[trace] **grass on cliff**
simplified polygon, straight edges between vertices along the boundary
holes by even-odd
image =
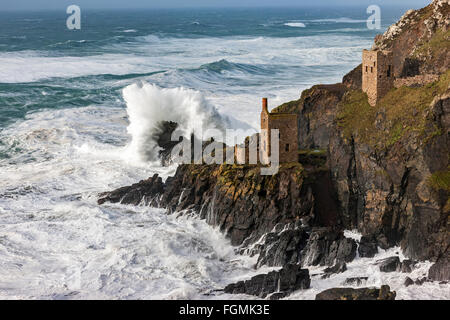
[[[437,192],[444,191],[448,194],[450,193],[450,167],[445,171],[438,171],[432,174],[428,179],[428,183],[431,188]],[[449,197],[446,202],[444,209],[445,212],[450,212],[450,197]]]
[[[418,45],[413,54],[416,57],[423,55],[435,57],[441,53],[449,52],[450,48],[450,29],[446,31],[442,30],[436,31],[432,38],[427,41],[424,41]]]
[[[450,192],[450,167],[448,170],[444,171],[438,171],[432,174],[428,180],[429,184],[434,190],[439,191],[445,191]]]
[[[371,107],[368,103],[366,94],[359,90],[355,90],[348,92],[338,106],[337,123],[342,130],[345,138],[354,137],[367,144],[377,149],[385,150],[398,142],[407,136],[418,138],[417,143],[427,143],[432,137],[443,134],[438,128],[430,132],[427,127],[429,120],[431,104],[434,98],[444,93],[448,90],[450,82],[450,71],[448,71],[440,77],[438,81],[416,88],[404,87],[392,89],[387,95],[380,100],[376,107]]]

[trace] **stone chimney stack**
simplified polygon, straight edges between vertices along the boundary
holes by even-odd
[[[262,100],[262,104],[263,112],[269,113],[268,108],[268,100],[267,98],[263,98]]]

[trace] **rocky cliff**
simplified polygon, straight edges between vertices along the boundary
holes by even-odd
[[[401,87],[394,89],[374,108],[368,105],[366,96],[360,89],[360,66],[343,78],[343,85],[317,86],[303,92],[300,99],[280,106],[274,111],[285,112],[295,112],[299,114],[299,139],[301,148],[326,148],[328,155],[327,165],[331,171],[333,184],[338,195],[340,217],[345,228],[357,228],[362,234],[376,239],[379,246],[385,248],[395,245],[401,245],[407,255],[415,259],[448,260],[449,248],[450,173],[448,160],[449,152],[450,73],[448,69],[449,63],[449,5],[447,1],[435,1],[426,8],[416,11],[410,11],[383,35],[376,38],[375,48],[392,49],[397,61],[406,61],[399,70],[398,77],[414,75],[418,73],[432,72],[439,75],[439,81],[412,87]],[[416,58],[418,69],[411,73],[407,64]]]
[[[383,35],[376,38],[374,48],[391,48],[400,67],[396,72],[398,78],[433,72],[438,80],[430,83],[392,89],[374,108],[368,104],[367,97],[361,90],[361,70],[360,65],[343,78],[343,83],[332,85],[317,85],[303,92],[300,99],[279,106],[272,112],[294,112],[298,114],[300,162],[283,164],[278,174],[273,176],[260,176],[258,166],[218,165],[180,165],[176,173],[164,183],[156,176],[129,187],[102,194],[98,203],[113,202],[150,205],[167,208],[169,212],[194,213],[229,236],[233,245],[240,246],[242,254],[259,255],[257,266],[328,265],[338,270],[355,257],[357,249],[356,241],[343,237],[343,230],[356,229],[363,234],[358,250],[361,256],[372,256],[377,247],[385,248],[400,245],[406,255],[413,259],[438,261],[429,273],[432,279],[449,280],[449,251],[450,237],[449,220],[450,202],[449,139],[450,117],[450,78],[448,48],[449,5],[447,1],[435,1],[423,10],[407,12],[401,20]]]

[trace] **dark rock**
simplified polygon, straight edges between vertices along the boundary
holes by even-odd
[[[401,263],[401,272],[406,273],[411,273],[413,269],[416,264],[416,262],[412,260],[406,259]]]
[[[362,63],[355,68],[344,76],[342,82],[346,86],[351,89],[357,89],[357,90],[362,88]]]
[[[162,149],[158,152],[163,166],[167,166],[171,164],[171,160],[170,156],[173,149],[180,141],[172,141],[171,138],[172,134],[178,126],[178,124],[174,122],[170,121],[162,121],[161,123],[157,124],[153,138],[157,143],[157,145]]]
[[[280,233],[271,233],[266,236],[265,241],[260,251],[260,253],[256,267],[258,268],[264,265],[271,266],[284,266],[288,264],[295,264],[299,262],[300,258],[300,253],[306,244],[309,235],[302,229],[297,229],[295,230],[285,230]]]
[[[394,244],[390,242],[386,235],[382,234],[380,234],[376,236],[377,241],[377,245],[384,250],[386,250],[390,248],[390,247],[394,245]]]
[[[316,295],[316,300],[395,300],[396,293],[395,291],[391,292],[389,286],[385,285],[379,289],[375,288],[361,288],[357,289],[349,288],[334,288],[326,290]]]
[[[338,261],[334,266],[324,269],[325,275],[322,276],[323,280],[325,278],[329,278],[331,275],[345,272],[347,269],[346,263],[341,261]]]
[[[384,249],[399,245],[410,259],[436,261],[429,273],[430,279],[449,279],[448,258],[444,258],[450,242],[448,235],[448,190],[439,186],[431,187],[429,181],[431,174],[448,172],[450,137],[448,133],[450,125],[450,96],[433,86],[424,86],[423,96],[434,97],[433,103],[429,98],[417,100],[420,105],[395,112],[397,105],[383,106],[369,122],[367,117],[353,118],[365,114],[343,109],[348,104],[355,104],[346,100],[360,85],[359,65],[340,84],[315,86],[302,92],[301,98],[276,108],[279,112],[295,112],[298,116],[299,149],[322,149],[327,156],[326,162],[311,168],[312,162],[305,166],[292,167],[283,165],[276,176],[260,176],[252,166],[180,165],[174,177],[168,178],[165,184],[158,182],[148,183],[144,182],[101,195],[99,203],[107,201],[135,204],[143,203],[165,207],[169,213],[186,210],[195,211],[211,225],[216,226],[230,238],[232,244],[250,246],[276,226],[305,221],[313,228],[326,227],[322,235],[312,232],[305,247],[303,241],[293,242],[297,248],[285,256],[265,247],[266,261],[260,264],[281,264],[296,261],[297,249],[301,249],[300,260],[303,264],[332,266],[339,260],[347,261],[353,259],[353,243],[339,235],[339,230],[356,229],[364,235],[375,235],[377,245]],[[437,6],[438,1],[434,1],[426,9],[408,14],[401,24],[401,31],[395,34],[389,33],[378,37],[373,48],[394,50],[394,76],[406,75],[431,73],[436,74],[448,71],[449,56],[445,46],[424,50],[423,45],[442,34],[449,8],[448,4]],[[372,239],[361,247],[362,255],[373,255],[374,245]],[[168,134],[173,127],[169,123],[158,143],[171,147],[167,140]],[[277,241],[290,248],[291,244],[279,237],[271,244],[276,247]],[[355,122],[363,124],[363,128],[356,128]],[[322,178],[328,183],[323,188]]]
[[[405,280],[404,285],[407,287],[414,284],[414,282],[411,278],[407,277]]]
[[[357,244],[353,239],[345,238],[341,231],[335,231],[329,228],[316,228],[311,233],[310,237],[306,246],[302,253],[301,261],[303,266],[307,266],[326,265],[331,266],[338,262],[350,262],[355,258],[356,254]]]
[[[362,236],[360,242],[359,241],[358,252],[360,257],[365,257],[370,258],[376,256],[374,255],[378,253],[378,247],[376,238],[373,236]]]
[[[142,203],[148,205],[157,205],[157,196],[161,195],[165,191],[165,186],[160,177],[156,173],[154,176],[146,180],[143,180],[131,186],[123,187],[113,191],[100,194],[98,201],[98,204],[103,204],[106,202],[127,204],[138,205]]]
[[[368,277],[353,277],[351,278],[347,278],[344,283],[344,285],[354,285],[359,286],[366,282],[368,279]]]
[[[279,300],[286,297],[287,295],[288,297],[288,293],[282,292],[284,293],[279,292],[277,293],[273,293],[275,294],[270,295],[269,300]]]
[[[415,282],[414,280],[414,284],[419,285],[423,285],[421,284],[425,283],[428,279],[424,277],[419,279],[418,278]]]
[[[450,279],[450,262],[449,255],[447,255],[439,258],[436,262],[436,263],[431,266],[429,270],[428,276],[431,280],[436,281],[449,281]]]
[[[273,231],[276,226],[282,226],[293,225],[301,221],[309,221],[313,226],[324,222],[317,217],[324,217],[328,214],[321,212],[322,208],[315,206],[315,199],[321,197],[316,195],[312,185],[316,184],[316,178],[329,175],[323,168],[319,171],[311,167],[306,180],[306,173],[301,164],[286,166],[282,166],[276,176],[264,176],[259,174],[261,168],[257,166],[217,165],[180,165],[173,177],[167,178],[166,182],[143,181],[134,185],[118,189],[112,192],[102,194],[99,201],[101,204],[107,201],[134,204],[144,203],[151,206],[166,208],[169,213],[190,211],[195,212],[210,225],[216,226],[230,238],[232,245],[245,247],[249,247],[257,241],[264,235]],[[287,233],[280,236],[277,241],[282,241],[286,247],[287,252],[282,256],[266,247],[267,260],[259,264],[281,265],[296,261],[296,251],[301,250],[303,245],[301,239],[290,241],[291,234]],[[332,218],[329,223],[334,225],[336,219]],[[296,248],[295,241],[300,247]]]
[[[306,269],[301,269],[300,265],[290,264],[278,271],[273,271],[267,274],[258,275],[246,281],[241,281],[234,284],[227,285],[224,290],[225,293],[236,294],[245,294],[257,296],[261,298],[265,298],[272,293],[278,293],[274,298],[281,298],[297,290],[304,289],[308,289],[310,286],[310,282],[309,271]]]
[[[378,265],[379,263],[380,271],[385,272],[394,272],[399,270],[400,266],[400,261],[399,257],[395,256],[396,257],[391,257],[381,260],[377,261]]]
[[[406,58],[404,62],[403,68],[401,72],[401,77],[412,77],[420,74],[420,64],[421,64],[420,60],[412,58]]]

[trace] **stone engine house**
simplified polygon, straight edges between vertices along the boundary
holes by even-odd
[[[390,89],[394,87],[394,75],[393,54],[391,51],[369,50],[363,50],[362,73],[362,90],[367,93],[370,106],[375,106],[379,100],[388,93]]]
[[[236,145],[234,149],[236,160],[238,164],[253,164],[258,163],[269,164],[271,161],[271,153],[272,149],[271,140],[271,130],[277,128],[279,136],[279,163],[294,162],[298,162],[298,130],[297,115],[289,113],[269,113],[268,108],[268,102],[267,98],[263,98],[262,102],[261,123],[261,132],[246,138],[244,143],[240,145]],[[250,150],[257,150],[256,154],[252,156]]]
[[[268,102],[267,98],[263,98],[262,102],[261,123],[261,137],[260,141],[261,155],[263,162],[268,163],[271,155],[271,129],[279,129],[279,159],[280,163],[289,162],[298,162],[298,128],[297,115],[289,113],[269,113],[268,108]]]

